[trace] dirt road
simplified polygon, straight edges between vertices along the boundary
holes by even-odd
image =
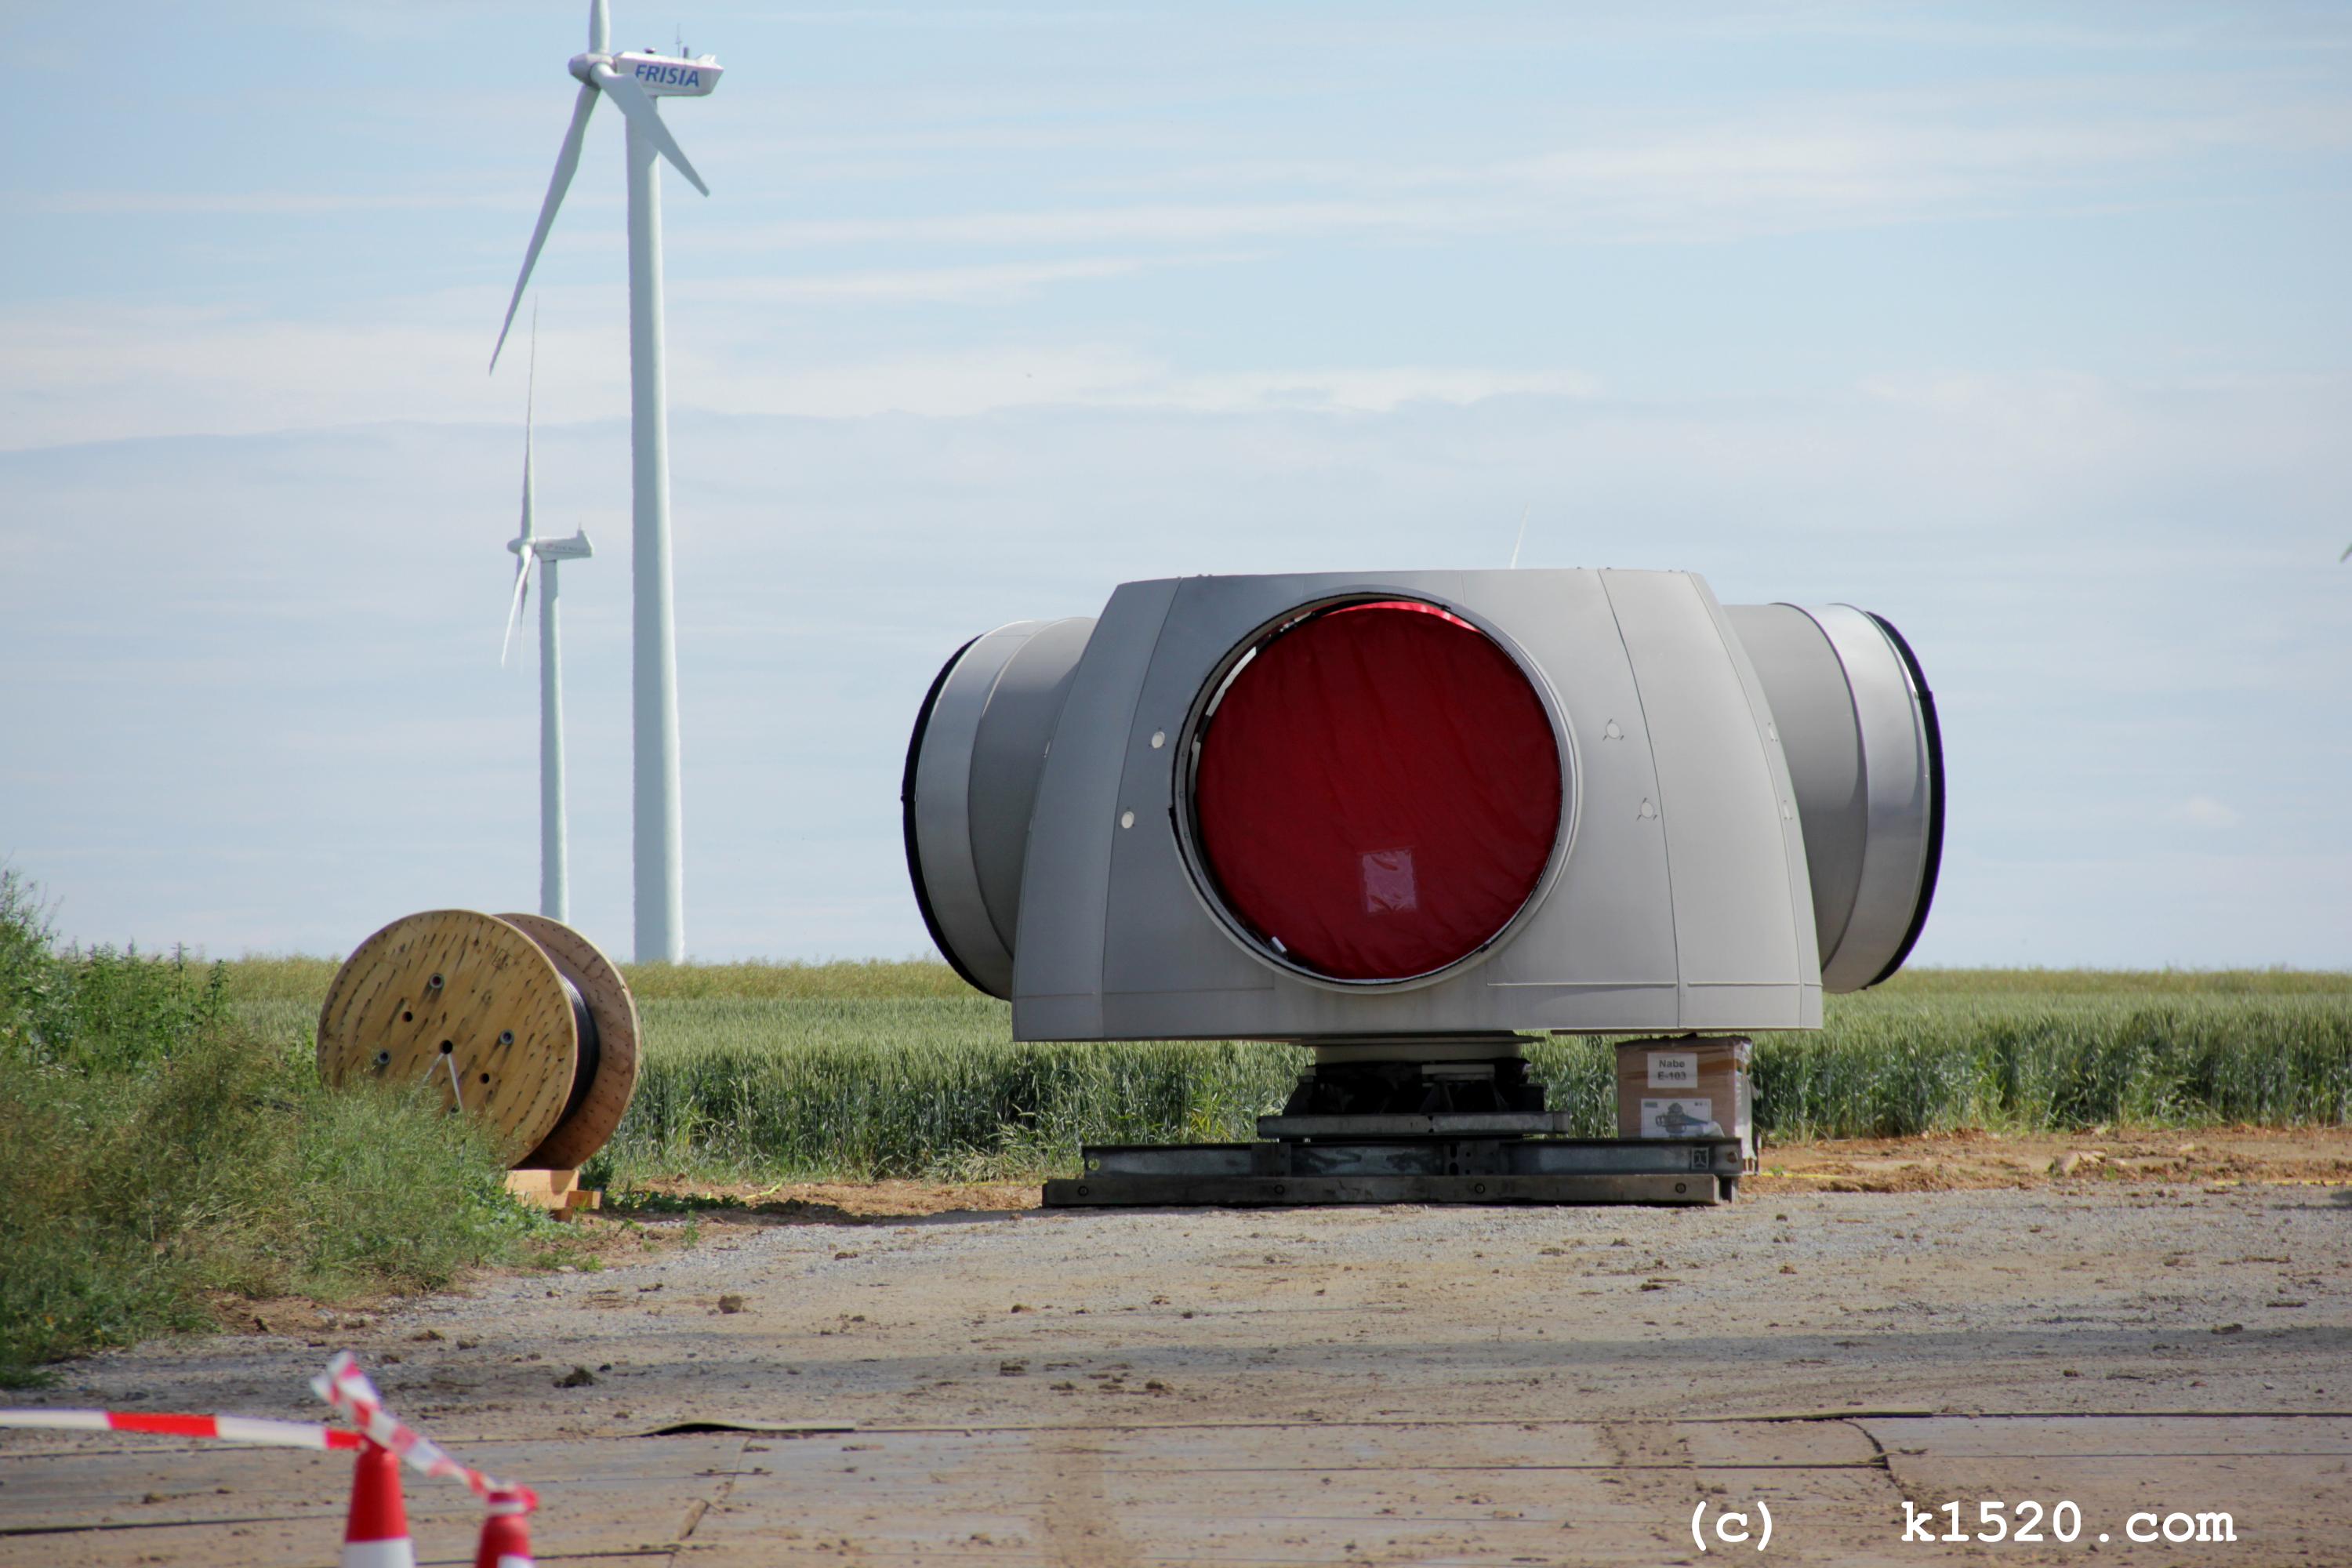
[[[1955,1562],[2352,1563],[2352,1137],[2249,1135],[2148,1146],[2099,1142],[1779,1150],[1741,1203],[1716,1209],[1048,1212],[970,1205],[1024,1201],[1030,1189],[802,1188],[701,1215],[694,1246],[616,1249],[602,1270],[499,1280],[338,1325],[166,1343],[74,1366],[47,1402],[308,1416],[304,1382],[334,1346],[356,1349],[399,1407],[475,1462],[540,1486],[544,1562],[1399,1563]],[[0,1563],[326,1562],[335,1542],[343,1467],[323,1458],[0,1434]],[[423,1558],[471,1561],[465,1496],[422,1481],[411,1491]],[[1906,1504],[1949,1531],[1948,1501],[1972,1534],[2038,1507],[2041,1543],[1906,1542]],[[2217,1532],[2225,1512],[2236,1542],[2164,1543],[2164,1528]]]

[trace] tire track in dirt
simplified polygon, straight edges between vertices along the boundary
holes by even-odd
[[[1135,1548],[1119,1531],[1105,1485],[1104,1452],[1088,1434],[1079,1433],[1039,1447],[1037,1515],[1047,1551],[1061,1568],[1133,1568],[1138,1560]]]

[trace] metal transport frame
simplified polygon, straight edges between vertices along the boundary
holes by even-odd
[[[1084,1174],[1045,1182],[1042,1203],[1049,1207],[1324,1205],[1344,1204],[1633,1204],[1708,1206],[1733,1199],[1745,1165],[1736,1139],[1587,1139],[1553,1136],[1566,1118],[1553,1112],[1260,1118],[1258,1142],[1220,1144],[1087,1146],[1082,1150]]]

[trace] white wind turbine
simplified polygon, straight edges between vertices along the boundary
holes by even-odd
[[[579,161],[588,120],[600,95],[610,98],[625,120],[633,457],[633,639],[635,953],[637,960],[678,962],[684,958],[679,760],[670,539],[656,157],[666,158],[706,196],[708,188],[664,125],[653,100],[664,96],[705,96],[715,89],[722,70],[714,58],[610,50],[607,0],[591,0],[588,51],[573,57],[567,67],[582,86],[498,342],[501,349],[526,285]]]
[[[593,545],[583,530],[568,539],[543,539],[534,534],[534,479],[531,442],[535,390],[536,310],[533,320],[531,365],[527,395],[526,437],[520,534],[506,546],[517,555],[516,576],[500,661],[504,666],[527,598],[532,566],[541,567],[540,639],[541,774],[541,914],[558,921],[569,921],[563,741],[562,737],[558,563],[593,557]]]

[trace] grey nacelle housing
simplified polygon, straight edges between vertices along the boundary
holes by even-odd
[[[1926,920],[1940,855],[1944,780],[1933,702],[1912,653],[1886,622],[1848,607],[1720,606],[1702,579],[1681,572],[1533,571],[1190,577],[1122,584],[1097,618],[1016,623],[967,643],[939,673],[914,726],[902,793],[909,874],[934,941],[966,980],[1013,1003],[1014,1037],[1035,1040],[1249,1037],[1307,1041],[1514,1031],[1627,1032],[1818,1028],[1822,994],[1874,984],[1901,965]],[[1460,962],[1389,984],[1342,983],[1299,969],[1225,909],[1191,835],[1191,766],[1219,687],[1269,634],[1319,606],[1395,599],[1438,607],[1494,640],[1527,675],[1558,734],[1562,780],[1559,837],[1540,880],[1515,918]]]

